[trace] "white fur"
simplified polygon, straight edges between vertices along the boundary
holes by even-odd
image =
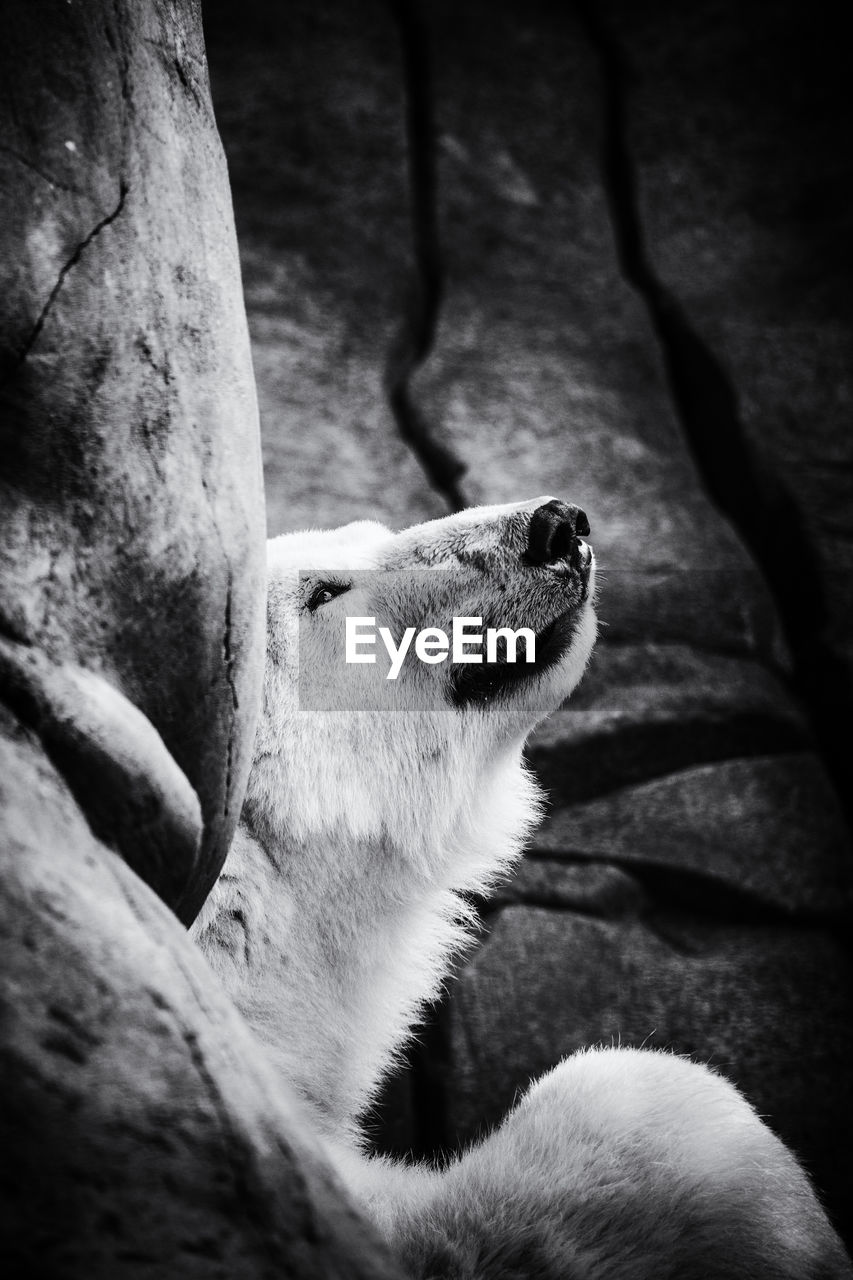
[[[424,1001],[433,997],[467,942],[468,909],[459,894],[485,892],[512,867],[541,809],[537,790],[521,759],[529,729],[563,701],[581,677],[596,637],[592,594],[565,565],[532,567],[523,560],[530,515],[546,498],[525,503],[475,509],[396,534],[367,521],[335,531],[288,535],[269,543],[268,655],[262,715],[241,826],[222,874],[193,931],[235,1001],[310,1106],[336,1166],[415,1275],[590,1280],[755,1276],[764,1279],[850,1275],[844,1255],[798,1165],[732,1086],[706,1069],[667,1055],[616,1050],[577,1054],[536,1083],[498,1132],[441,1172],[367,1159],[361,1152],[357,1122],[405,1041]],[[376,615],[378,624],[449,625],[450,615],[493,614],[502,625],[542,627],[568,609],[575,624],[570,646],[555,664],[492,699],[460,706],[448,705],[449,666],[406,662],[397,681],[386,681],[384,664],[347,669],[341,660],[344,615]],[[310,590],[333,570],[350,590],[312,613],[305,607]]]

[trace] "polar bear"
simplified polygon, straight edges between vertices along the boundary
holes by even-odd
[[[534,1084],[496,1132],[441,1170],[366,1155],[358,1124],[426,1001],[433,997],[472,933],[467,895],[487,893],[513,866],[540,815],[541,795],[523,763],[522,747],[532,728],[567,698],[583,674],[595,642],[595,565],[583,511],[557,499],[543,497],[513,505],[476,508],[396,533],[370,521],[279,537],[269,543],[267,666],[253,765],[237,837],[192,933],[230,994],[314,1116],[315,1127],[336,1168],[414,1277],[630,1280],[753,1277],[769,1280],[851,1276],[844,1252],[797,1162],[730,1083],[703,1067],[662,1052],[606,1049],[575,1054]],[[480,652],[475,638],[455,655],[439,636],[452,634],[454,618],[500,633],[491,653]],[[533,655],[521,643],[522,632],[534,636]],[[360,635],[359,660],[346,642]]]

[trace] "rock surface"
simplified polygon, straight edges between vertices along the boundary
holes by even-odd
[[[169,904],[191,921],[221,865],[237,818],[250,757],[263,647],[263,516],[256,406],[225,164],[212,116],[197,6],[51,4],[50,41],[45,40],[45,13],[24,2],[3,7],[4,133],[0,156],[2,311],[0,315],[0,440],[4,459],[0,509],[0,571],[3,631],[10,639],[104,675],[152,722],[201,801],[204,829],[201,851],[172,872]]]
[[[0,914],[3,962],[0,984],[5,1029],[0,1052],[4,1274],[15,1277],[49,1276],[64,1280],[141,1276],[222,1277],[386,1278],[399,1275],[350,1205],[324,1161],[295,1101],[266,1063],[264,1053],[169,910],[121,859],[93,837],[73,797],[35,739],[3,712],[0,721],[0,798],[3,814]]]
[[[806,718],[787,696],[781,676],[756,660],[703,650],[686,644],[612,644],[608,631],[582,684],[570,701],[539,728],[527,753],[545,787],[563,805],[611,791],[621,786],[709,761],[802,749],[811,745]],[[602,600],[602,611],[607,612],[607,597]]]
[[[242,802],[260,693],[264,637],[264,512],[256,404],[225,162],[212,116],[198,4],[58,1],[37,5],[14,1],[3,6],[0,45],[0,447],[0,951],[0,1235],[4,1274],[19,1280],[117,1280],[120,1276],[390,1278],[399,1274],[346,1199],[299,1111],[173,914],[191,920],[222,864]]]
[[[300,528],[335,526],[369,515],[398,527],[445,513],[442,501],[424,485],[422,471],[398,436],[383,387],[390,348],[397,342],[412,282],[399,55],[395,30],[383,0],[370,0],[354,9],[338,4],[323,7],[322,16],[307,5],[233,7],[216,2],[204,6],[217,119],[227,144],[230,175],[238,217],[245,290],[261,414],[269,534]]]
[[[836,797],[814,755],[805,753],[734,758],[665,774],[639,785],[621,789],[599,799],[563,808],[557,788],[550,792],[556,807],[533,837],[534,850],[658,868],[703,875],[709,882],[754,895],[760,902],[793,912],[822,912],[842,919],[853,908],[850,843]]]
[[[753,533],[758,553],[773,578],[781,611],[794,643],[799,679],[811,702],[819,736],[846,803],[853,774],[839,739],[853,709],[853,521],[851,497],[853,438],[850,428],[853,264],[844,213],[853,197],[853,169],[848,142],[853,121],[842,11],[826,6],[753,0],[746,8],[730,0],[693,5],[688,15],[675,5],[603,0],[592,6],[610,34],[616,54],[605,59],[608,82],[621,75],[626,96],[625,140],[636,176],[634,217],[642,230],[651,272],[716,361],[729,391],[726,410],[742,439],[767,510],[757,510],[751,494],[726,477],[735,520]],[[725,423],[709,422],[709,448],[726,466]],[[696,380],[697,369],[675,350],[683,372]],[[708,396],[708,384],[699,378],[695,394]]]

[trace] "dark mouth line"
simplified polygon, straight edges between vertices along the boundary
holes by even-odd
[[[535,662],[527,663],[521,655],[514,663],[507,661],[505,642],[499,651],[497,661],[490,663],[455,665],[452,670],[447,699],[456,708],[474,703],[485,704],[498,696],[510,694],[518,685],[536,675],[540,675],[555,665],[570,648],[576,633],[579,608],[586,598],[585,593],[577,604],[564,611],[535,633]]]

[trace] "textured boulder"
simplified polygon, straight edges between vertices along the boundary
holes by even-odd
[[[324,1162],[294,1100],[264,1061],[264,1054],[173,915],[121,859],[93,837],[73,797],[33,736],[3,712],[0,748],[0,802],[3,812],[0,917],[3,963],[0,979],[4,1031],[0,1057],[0,1142],[4,1155],[0,1184],[4,1273],[14,1277],[48,1276],[68,1280],[123,1276],[240,1277],[298,1276],[307,1280],[395,1277],[398,1273],[353,1210]]]
[[[809,747],[809,729],[802,711],[788,698],[780,675],[761,663],[739,655],[709,652],[687,644],[623,643],[600,642],[593,664],[571,701],[541,726],[530,743],[528,755],[554,801],[562,805],[707,761]],[[608,614],[606,597],[601,604]]]
[[[264,635],[264,513],[257,414],[226,168],[212,114],[198,4],[60,1],[37,5],[14,1],[3,6],[0,46],[0,271],[0,971],[0,1245],[5,1275],[73,1280],[130,1276],[389,1277],[398,1273],[351,1208],[294,1101],[175,919],[191,920],[223,861],[242,802],[260,693]]]
[[[708,419],[706,448],[712,465],[715,456],[740,527],[749,527],[774,582],[787,624],[796,640],[800,680],[812,702],[820,735],[846,803],[853,774],[841,739],[853,709],[853,527],[850,478],[853,461],[853,433],[849,430],[853,331],[849,301],[853,275],[845,213],[853,197],[849,139],[853,123],[843,10],[797,0],[781,6],[769,0],[702,2],[683,13],[677,5],[599,0],[594,5],[619,53],[605,58],[609,86],[618,78],[626,95],[625,141],[636,175],[636,211],[653,277],[670,297],[715,360],[728,390],[724,414]],[[731,425],[746,446],[738,466],[725,442]],[[744,486],[744,462],[755,471],[754,491]],[[709,388],[700,381],[694,388],[697,397],[708,400]]]
[[[174,851],[182,863],[157,883],[185,920],[191,919],[221,865],[237,818],[249,760],[262,654],[262,502],[255,399],[224,158],[212,118],[197,6],[51,4],[48,11],[21,1],[3,7],[3,146],[0,150],[2,308],[0,312],[0,447],[3,455],[0,536],[3,632],[57,662],[76,663],[105,677],[150,719],[201,801],[204,829],[199,852]]]
[[[239,6],[214,0],[204,6],[218,124],[225,141],[234,196],[261,417],[269,534],[300,528],[334,526],[369,515],[397,527],[444,514],[442,500],[424,484],[422,472],[396,431],[385,388],[389,355],[406,329],[406,312],[413,289],[405,139],[398,40],[388,6],[380,0],[357,5],[269,5],[257,0]]]
[[[791,911],[823,912],[840,920],[853,909],[853,873],[850,843],[836,797],[815,757],[810,753],[732,759],[667,774],[589,802],[564,808],[559,805],[532,839],[537,851],[609,860],[626,867],[633,864],[706,876],[709,892],[715,883],[754,895],[760,902]]]

